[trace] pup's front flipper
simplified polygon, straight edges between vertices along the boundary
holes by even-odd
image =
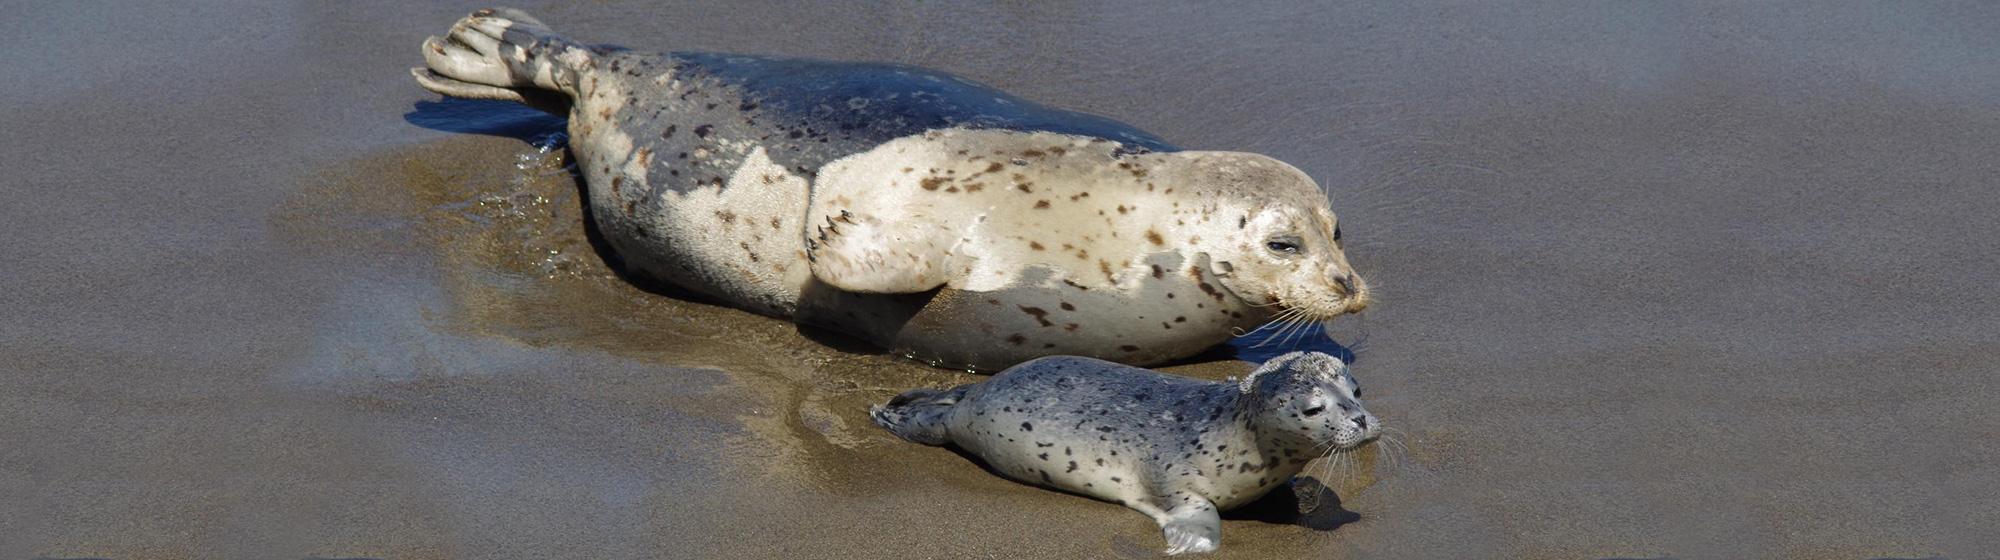
[[[1198,496],[1184,495],[1175,498],[1179,501],[1158,518],[1168,542],[1167,554],[1172,555],[1213,552],[1219,548],[1221,530],[1219,514],[1215,506],[1208,500]]]

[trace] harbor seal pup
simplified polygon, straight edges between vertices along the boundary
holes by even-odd
[[[1188,356],[1276,318],[1322,321],[1366,307],[1369,293],[1342,251],[1341,229],[1325,195],[1305,173],[1276,159],[1250,153],[1180,150],[1153,135],[1109,119],[1046,107],[958,77],[908,66],[701,53],[645,54],[572,42],[517,9],[478,10],[423,46],[427,67],[411,69],[420,86],[456,97],[514,100],[567,113],[571,148],[586,184],[590,218],[626,270],[727,304],[853,335],[934,365],[993,370],[1044,355],[1074,354],[1147,365]]]
[[[1220,545],[1219,512],[1249,503],[1292,477],[1321,454],[1351,450],[1377,439],[1383,427],[1361,404],[1359,388],[1341,360],[1319,352],[1294,352],[1269,360],[1239,382],[1215,382],[1175,376],[1083,357],[1048,357],[1020,364],[985,381],[944,390],[917,389],[870,409],[875,422],[904,439],[930,445],[953,445],[985,461],[993,470],[1014,479],[1120,503],[1150,516],[1165,530],[1169,554],[1212,551]]]

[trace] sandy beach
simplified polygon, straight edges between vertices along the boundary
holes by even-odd
[[[1354,263],[1377,289],[1378,304],[1316,337],[1274,347],[1249,338],[1168,372],[1219,379],[1291,347],[1350,351],[1371,411],[1402,432],[1408,454],[1362,453],[1349,469],[1313,471],[1308,514],[1286,495],[1226,517],[1221,558],[1989,558],[2000,542],[2000,189],[2000,8],[1933,4],[1482,4],[1225,8],[1146,4],[688,5],[644,2],[518,3],[573,38],[646,50],[719,51],[910,63],[952,72],[1050,105],[1109,115],[1191,149],[1258,151],[1297,165],[1329,190]],[[563,121],[509,104],[442,100],[411,82],[420,42],[478,6],[366,2],[297,5],[23,3],[0,22],[0,127],[14,137],[0,168],[0,558],[1149,558],[1165,545],[1154,523],[1129,509],[999,479],[952,451],[908,444],[869,424],[865,408],[904,389],[978,381],[755,314],[655,294],[613,275],[582,229],[577,184],[550,138]]]

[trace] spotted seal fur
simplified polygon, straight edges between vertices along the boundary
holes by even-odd
[[[875,422],[908,441],[931,445],[953,445],[983,460],[994,470],[1011,478],[1123,504],[1150,516],[1163,527],[1171,554],[1212,551],[1220,544],[1219,512],[1248,503],[1289,480],[1322,451],[1353,449],[1376,439],[1383,427],[1361,404],[1359,389],[1342,360],[1317,352],[1293,352],[1267,361],[1240,382],[1215,382],[1169,375],[1084,357],[1049,357],[1022,363],[985,381],[944,390],[917,389],[870,409]]]
[[[1326,196],[1301,170],[1266,156],[1239,152],[1183,151],[1144,131],[1105,118],[1046,107],[952,75],[909,66],[702,53],[649,54],[585,45],[563,37],[519,10],[497,8],[477,11],[422,47],[428,67],[412,69],[420,86],[445,95],[518,101],[567,113],[571,147],[588,188],[588,205],[599,232],[629,271],[748,310],[845,332],[932,364],[993,370],[1044,355],[1077,354],[1142,365],[1189,356],[1289,310],[1289,317],[1323,321],[1367,306],[1369,292],[1342,252],[1341,232]]]

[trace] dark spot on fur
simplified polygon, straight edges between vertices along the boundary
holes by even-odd
[[[661,135],[663,139],[672,137],[677,131],[677,125],[668,125],[665,129]]]
[[[1047,209],[1051,207],[1051,205],[1049,201],[1045,199],[1038,201],[1034,206],[1035,209]]]
[[[1145,234],[1146,239],[1151,243],[1155,245],[1163,245],[1164,243],[1163,239],[1157,231],[1149,228]]]
[[[1122,345],[1119,349],[1125,352],[1135,352],[1139,350],[1139,347],[1132,345]]]
[[[1022,306],[1018,306],[1021,311],[1034,317],[1039,322],[1042,327],[1052,326],[1054,324],[1046,319],[1047,311],[1038,307]]]
[[[1163,277],[1163,269],[1158,265],[1151,265],[1152,276],[1156,279],[1159,279]]]
[[[1203,291],[1215,299],[1219,300],[1223,299],[1223,295],[1206,282],[1199,282],[1198,287]]]
[[[1031,249],[1037,251],[1042,251],[1046,248],[1038,242],[1033,242],[1031,241],[1029,245]]]
[[[940,177],[929,177],[924,179],[920,183],[921,187],[928,191],[935,191],[948,180]]]
[[[1066,311],[1075,311],[1075,306],[1068,302],[1060,302],[1059,307]]]
[[[705,125],[707,124],[698,126],[694,129],[694,133],[699,137],[704,138],[708,137],[712,133],[713,125]]]
[[[1006,340],[1010,343],[1018,346],[1025,344],[1026,340],[1024,336],[1020,334],[1014,334],[1009,336]]]
[[[1021,424],[1023,431],[1033,431],[1032,423],[1023,421]],[[1046,460],[1046,454],[1042,457]]]

